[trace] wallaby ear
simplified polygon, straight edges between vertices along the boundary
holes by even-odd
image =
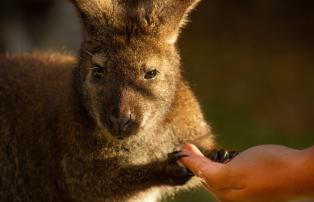
[[[160,2],[155,6],[161,5],[160,9],[156,8],[159,10],[159,14],[158,14],[161,21],[161,24],[160,31],[163,36],[166,40],[166,42],[171,44],[176,42],[181,29],[186,23],[188,14],[192,11],[201,0],[156,0]]]
[[[119,13],[121,13],[121,12],[118,8],[118,1],[114,0],[71,0],[78,11],[80,15],[82,23],[83,23],[84,27],[84,31],[85,31],[90,34],[97,30],[99,27],[103,27],[107,26],[110,22],[114,20]]]
[[[72,0],[72,1],[80,13],[81,17],[87,36],[99,33],[100,32],[110,33],[114,35],[120,34],[124,34],[129,38],[133,32],[152,35],[155,37],[159,37],[167,43],[172,44],[176,42],[181,28],[185,24],[187,15],[197,4],[201,0]]]

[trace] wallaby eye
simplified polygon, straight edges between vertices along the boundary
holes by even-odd
[[[104,77],[104,68],[98,65],[95,65],[92,69],[93,77],[99,79]]]
[[[159,72],[158,70],[154,69],[152,70],[150,70],[145,73],[144,78],[148,80],[153,79],[156,77]]]

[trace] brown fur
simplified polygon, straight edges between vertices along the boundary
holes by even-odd
[[[76,0],[75,3],[82,17],[85,37],[78,60],[71,56],[51,53],[39,53],[19,55],[0,55],[0,201],[155,201],[163,192],[171,192],[174,186],[182,184],[164,171],[168,153],[178,149],[184,144],[205,137],[199,146],[209,150],[213,145],[213,137],[209,127],[205,122],[198,103],[180,72],[180,62],[175,45],[176,38],[188,12],[197,4],[198,0],[142,0],[134,1]],[[114,113],[118,118],[128,112],[132,113],[132,121],[137,127],[128,135],[117,136],[109,130],[108,117]],[[143,72],[150,67],[156,67],[160,73],[154,80],[143,80]],[[95,65],[104,67],[104,77],[98,80],[94,79],[92,69]]]

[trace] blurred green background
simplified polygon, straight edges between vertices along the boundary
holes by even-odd
[[[184,66],[184,73],[190,82],[202,105],[203,109],[217,136],[217,141],[221,146],[232,149],[244,149],[254,145],[263,144],[281,144],[297,148],[303,148],[313,145],[314,137],[314,2],[303,0],[203,0],[197,9],[191,15],[191,21],[182,34],[179,45]],[[0,7],[0,51],[61,50],[67,52],[74,53],[78,50],[81,37],[78,20],[71,5],[66,0],[1,0]],[[164,201],[188,202],[186,201],[211,202],[215,201],[205,190],[195,190]]]

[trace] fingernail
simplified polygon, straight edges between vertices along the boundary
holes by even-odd
[[[182,158],[186,158],[190,156],[185,154],[180,156]]]
[[[188,154],[180,153],[179,156],[181,158],[185,158],[190,156]]]

